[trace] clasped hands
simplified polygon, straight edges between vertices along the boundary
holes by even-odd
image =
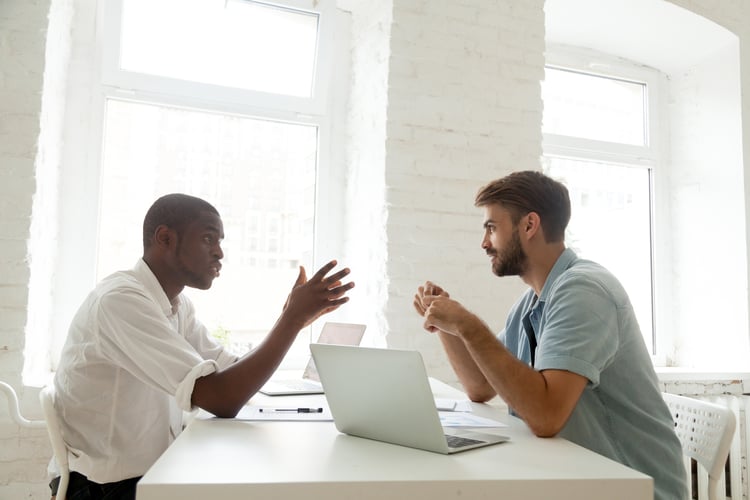
[[[417,292],[414,297],[413,304],[415,309],[425,320],[423,326],[427,331],[435,333],[440,331],[460,337],[462,327],[475,316],[467,310],[458,302],[450,298],[448,292],[434,283],[428,281],[423,285],[418,287]]]

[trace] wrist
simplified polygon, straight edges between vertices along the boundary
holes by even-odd
[[[291,335],[296,336],[306,325],[304,319],[299,317],[298,315],[290,314],[288,310],[282,313],[277,322],[277,326],[281,331],[285,331],[290,333]]]
[[[484,323],[475,315],[469,312],[460,322],[458,326],[458,332],[460,337],[466,342],[471,342],[480,338],[486,329]]]

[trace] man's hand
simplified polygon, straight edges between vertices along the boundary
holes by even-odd
[[[445,296],[439,295],[435,296],[425,296],[422,300],[422,304],[425,308],[424,313],[424,328],[431,332],[441,331],[448,334],[463,338],[463,334],[467,332],[471,327],[472,323],[478,320],[476,316],[463,307],[460,303]]]
[[[413,304],[415,309],[419,315],[424,317],[428,307],[425,302],[427,298],[433,298],[438,296],[442,297],[449,298],[449,294],[439,286],[427,280],[424,285],[418,287],[417,292],[414,297]],[[424,326],[427,330],[434,333],[438,330],[434,328],[431,329]]]
[[[326,276],[338,263],[334,260],[322,266],[308,281],[304,267],[300,266],[299,275],[287,299],[283,309],[282,315],[300,323],[300,329],[304,328],[321,316],[333,311],[349,300],[344,294],[355,286],[353,282],[342,284],[342,279],[350,273],[348,267],[329,276]]]
[[[440,331],[460,337],[461,328],[469,326],[471,321],[479,319],[455,300],[451,300],[449,294],[441,287],[432,282],[428,281],[423,286],[419,286],[413,302],[415,310],[425,318],[424,326],[425,330],[435,333]]]

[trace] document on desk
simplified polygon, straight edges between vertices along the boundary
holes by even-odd
[[[241,420],[270,421],[333,421],[333,418],[327,405],[312,407],[261,406],[245,405],[234,419]]]
[[[449,412],[443,411],[438,411],[439,414],[441,425],[445,427],[507,427],[506,424],[470,413],[466,412],[457,412],[453,411]]]
[[[435,400],[436,406],[438,411],[446,411],[467,412],[471,412],[472,410],[471,404],[469,400],[460,399],[444,398],[437,398],[436,396]]]

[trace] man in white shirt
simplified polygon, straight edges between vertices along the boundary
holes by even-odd
[[[308,280],[303,266],[277,321],[260,346],[240,359],[223,349],[209,334],[205,326],[196,319],[193,304],[181,293],[185,286],[208,290],[221,271],[223,225],[217,210],[204,200],[183,194],[170,194],[157,199],[145,216],[143,232],[144,254],[132,270],[118,272],[102,280],[86,299],[72,321],[55,378],[56,410],[61,418],[63,436],[70,449],[71,478],[67,495],[69,499],[135,499],[135,484],[180,432],[182,413],[198,407],[220,417],[234,417],[276,369],[300,330],[322,315],[335,310],[349,299],[345,295],[355,284],[342,284],[349,268],[330,274],[337,262],[328,263]],[[56,481],[52,481],[53,499],[56,492]]]

